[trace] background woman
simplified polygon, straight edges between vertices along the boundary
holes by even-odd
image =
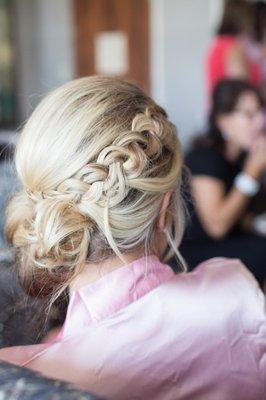
[[[260,96],[255,88],[243,80],[228,80],[220,81],[214,92],[210,116],[209,129],[206,135],[198,138],[186,158],[186,163],[192,174],[191,185],[195,208],[181,248],[182,252],[191,268],[207,258],[216,256],[237,257],[243,261],[261,283],[266,277],[265,252],[266,237],[261,237],[251,232],[251,225],[245,226],[245,219],[252,207],[251,199],[258,193],[263,173],[266,169],[266,137],[264,131],[264,118]],[[265,205],[261,212],[265,211]]]
[[[0,351],[0,358],[39,371],[48,376],[73,382],[88,390],[111,399],[197,399],[212,400],[216,398],[262,400],[265,388],[266,366],[264,299],[253,278],[238,260],[215,259],[204,263],[193,273],[176,275],[166,263],[174,249],[179,259],[181,270],[186,269],[177,249],[182,236],[184,221],[180,192],[182,161],[177,133],[163,109],[138,88],[129,83],[109,78],[93,77],[73,81],[52,93],[38,106],[23,130],[16,153],[16,165],[23,189],[9,204],[7,229],[8,237],[16,250],[21,278],[28,293],[51,300],[67,289],[70,295],[67,317],[60,333],[52,342],[31,346],[7,348]]]

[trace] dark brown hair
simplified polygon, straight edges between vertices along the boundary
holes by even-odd
[[[263,1],[258,1],[254,4],[255,10],[255,38],[258,42],[262,43],[266,41],[266,3]]]
[[[254,17],[254,9],[250,2],[243,0],[225,0],[223,14],[221,22],[217,30],[217,35],[237,35],[245,33],[253,33]]]

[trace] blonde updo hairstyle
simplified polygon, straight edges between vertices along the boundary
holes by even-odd
[[[7,237],[14,247],[17,256],[21,280],[28,293],[35,296],[48,296],[56,298],[69,283],[82,269],[87,261],[97,262],[115,254],[122,258],[125,253],[143,249],[147,252],[157,253],[152,244],[164,194],[169,191],[173,192],[167,213],[165,233],[169,244],[169,252],[165,255],[164,262],[175,252],[181,260],[177,249],[183,233],[184,217],[180,191],[182,160],[180,145],[175,127],[168,119],[165,111],[135,85],[113,78],[95,76],[78,79],[64,85],[51,93],[40,103],[27,122],[18,141],[16,153],[16,167],[21,184],[21,191],[14,196],[7,209]]]

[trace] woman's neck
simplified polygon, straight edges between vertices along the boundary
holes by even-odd
[[[225,156],[227,160],[231,162],[235,162],[238,158],[241,152],[241,148],[235,144],[231,142],[226,142],[225,151]]]
[[[156,254],[160,259],[165,252],[167,245],[167,240],[164,231],[161,229],[157,229],[153,237],[152,244],[151,253],[148,254],[143,246],[136,250],[129,253],[123,254],[124,262],[117,256],[109,257],[99,262],[92,262],[86,263],[84,267],[80,273],[72,280],[69,286],[69,291],[70,295],[75,291],[80,289],[80,288],[96,281],[101,278],[105,275],[119,268],[131,263],[145,255]]]
[[[123,255],[125,262],[124,262],[117,256],[109,257],[101,262],[94,262],[86,263],[83,269],[72,281],[69,286],[69,291],[71,295],[75,290],[79,290],[82,287],[94,282],[101,278],[105,275],[125,265],[129,264],[138,259],[142,257],[145,254],[141,251]]]

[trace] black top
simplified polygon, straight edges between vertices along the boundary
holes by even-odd
[[[241,170],[242,163],[239,159],[236,163],[229,162],[221,153],[214,149],[205,147],[207,148],[200,148],[191,150],[185,158],[185,163],[189,170],[192,176],[196,176],[203,175],[213,177],[220,180],[224,183],[227,193],[233,185],[234,179]],[[192,196],[188,204],[188,209],[190,214],[190,218],[185,236],[185,239],[190,240],[207,240],[205,239],[212,240],[204,230],[196,213]],[[239,229],[238,223],[232,228],[231,232]]]

